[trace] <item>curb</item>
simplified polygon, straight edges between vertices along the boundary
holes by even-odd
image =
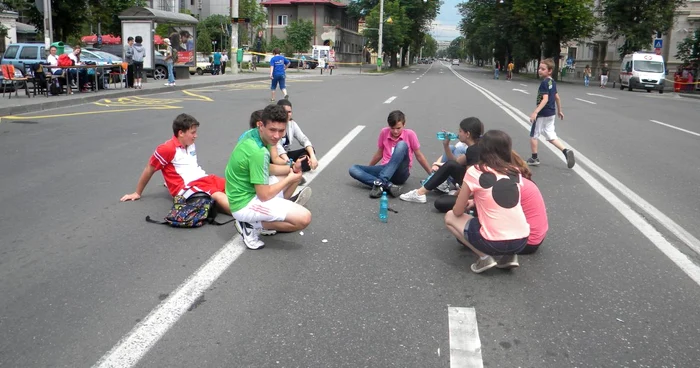
[[[679,93],[675,93],[679,96],[685,98],[700,99],[700,94],[693,94]]]
[[[139,95],[147,95],[180,90],[229,84],[245,82],[269,80],[269,77],[252,77],[233,80],[226,80],[207,82],[185,85],[177,85],[173,87],[163,86],[142,90],[128,89],[124,88],[124,91],[105,94],[91,93],[84,97],[73,98],[62,100],[51,100],[51,97],[39,96],[32,96],[32,98],[38,98],[46,100],[46,102],[33,103],[25,105],[4,107],[0,108],[0,117],[20,114],[51,109],[78,105],[98,101],[105,98],[115,98]]]

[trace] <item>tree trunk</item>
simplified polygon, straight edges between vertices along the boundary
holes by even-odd
[[[392,50],[390,58],[391,62],[391,67],[394,68],[398,68],[398,61],[397,52],[393,51]]]

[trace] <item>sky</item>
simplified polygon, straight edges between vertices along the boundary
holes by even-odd
[[[459,36],[459,32],[456,28],[460,21],[461,17],[456,9],[456,5],[466,0],[443,0],[443,3],[440,9],[440,12],[433,24],[431,33],[436,40],[441,41],[450,41]]]

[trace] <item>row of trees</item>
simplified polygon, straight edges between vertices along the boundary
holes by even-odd
[[[596,7],[593,0],[470,0],[459,4],[458,8],[462,18],[459,28],[464,36],[454,40],[448,50],[452,57],[464,58],[468,55],[477,60],[490,60],[494,58],[503,64],[508,60],[514,60],[517,67],[542,56],[555,58],[557,72],[561,45],[573,40],[589,38],[604,28],[611,39],[619,39],[624,37],[625,41],[618,51],[621,56],[631,52],[650,48],[654,35],[668,32],[673,25],[675,12],[678,7],[684,5],[685,0],[601,0],[600,5]]]
[[[121,35],[121,23],[118,16],[121,12],[133,6],[147,6],[146,1],[142,0],[51,0],[53,15],[54,39],[74,43],[82,36],[97,31],[96,26],[101,24],[101,34]],[[258,30],[263,29],[267,17],[266,13],[257,0],[239,0],[239,17],[244,18],[250,18],[251,22],[245,25],[239,25],[239,39],[241,44],[248,44]],[[213,15],[201,20],[197,26],[198,44],[211,49],[212,41],[230,40],[229,26],[231,22],[228,15]],[[34,0],[3,0],[3,5],[11,10],[17,11],[23,17],[28,17],[41,33],[43,29],[43,14],[37,7]],[[155,32],[163,37],[168,35],[168,25],[159,25]],[[183,13],[191,13],[183,9]]]
[[[407,51],[410,47],[413,55],[417,55],[421,47],[428,46],[428,52],[434,54],[438,46],[428,34],[429,26],[438,14],[441,2],[436,0],[384,0],[383,51],[391,56],[391,65],[405,65]],[[348,10],[351,16],[360,19],[364,17],[366,26],[363,34],[368,40],[368,46],[375,50],[378,50],[378,36],[380,4],[378,0],[355,0],[350,5]],[[399,63],[396,55],[403,49],[403,60]],[[426,57],[426,47],[422,54]],[[431,50],[434,45],[435,51]],[[386,21],[391,18],[391,22]]]

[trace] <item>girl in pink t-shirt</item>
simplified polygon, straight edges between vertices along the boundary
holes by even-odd
[[[523,185],[523,179],[517,165],[512,162],[512,140],[504,131],[490,130],[484,134],[479,143],[481,150],[479,163],[468,169],[454,208],[445,215],[445,222],[448,229],[456,236],[458,240],[468,247],[480,257],[478,261],[470,266],[473,272],[480,273],[498,265],[500,269],[518,267],[517,254],[525,248],[530,231],[530,227],[525,217],[520,201],[520,192]],[[471,195],[480,217],[474,218],[464,212]],[[501,256],[497,263],[493,256]]]

